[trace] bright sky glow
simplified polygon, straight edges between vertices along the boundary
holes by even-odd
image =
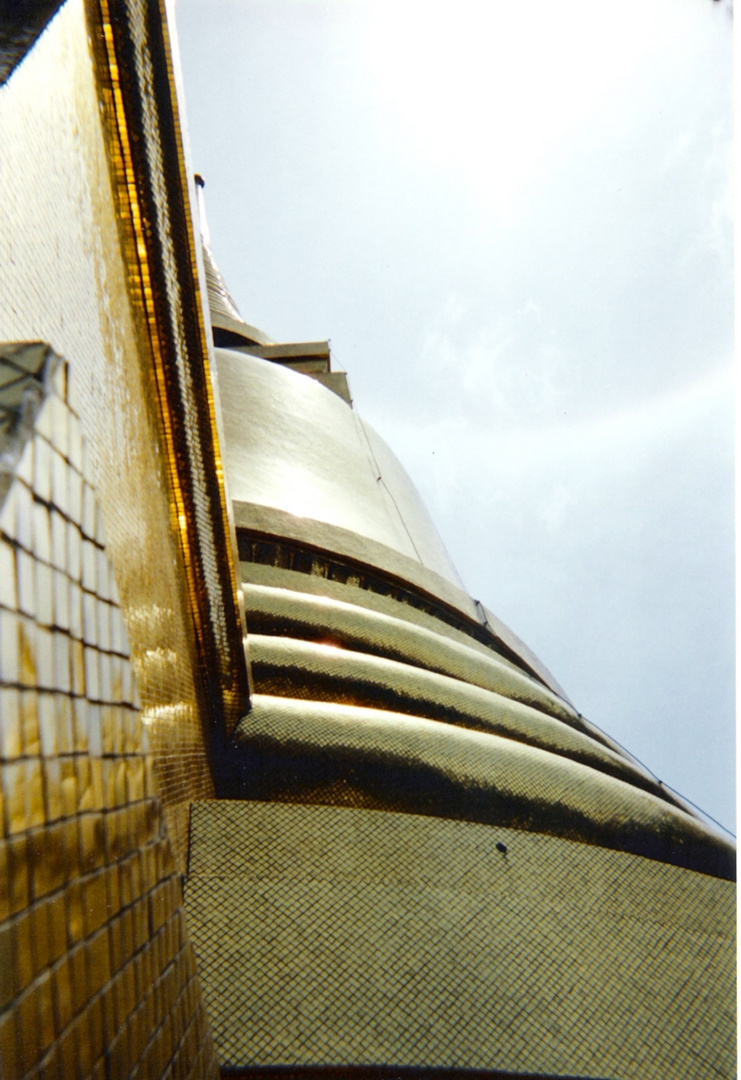
[[[619,96],[623,110],[641,106],[635,98],[634,80],[645,75],[644,66],[657,64],[656,40],[682,48],[684,39],[698,29],[689,5],[663,3],[646,4],[628,0],[617,5],[575,0],[563,5],[537,0],[524,4],[463,0],[459,3],[394,0],[371,5],[368,53],[387,121],[406,150],[443,171],[456,173],[483,207],[501,214],[509,212],[543,170],[560,157],[585,124]]]
[[[732,419],[731,0],[528,0],[239,0],[178,0],[178,16],[195,168],[204,174],[214,254],[245,319],[282,341],[331,339],[334,363],[347,369],[356,407],[395,451],[419,489],[467,587],[520,635],[554,673],[579,708],[675,787],[727,824],[733,823],[733,424]]]

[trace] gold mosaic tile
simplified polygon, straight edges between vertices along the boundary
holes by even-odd
[[[20,694],[24,752],[27,757],[39,756],[41,752],[38,706],[38,693],[34,690],[23,690]]]
[[[150,613],[167,607],[168,643],[177,661],[141,680],[152,750],[163,758],[172,751],[167,729],[159,737],[157,710],[173,701],[185,706],[178,723],[189,750],[189,775],[166,771],[162,793],[166,806],[187,805],[191,791],[207,796],[213,791],[204,755],[200,706],[193,680],[194,646],[182,583],[175,575],[167,474],[147,456],[157,438],[151,407],[152,385],[132,360],[146,346],[131,310],[115,212],[109,193],[108,167],[82,2],[69,3],[6,89],[0,108],[8,153],[8,175],[20,181],[7,186],[4,205],[20,236],[35,238],[32,245],[18,245],[14,258],[7,257],[12,235],[5,233],[0,288],[0,318],[5,337],[46,339],[74,362],[77,405],[89,446],[84,452],[80,420],[59,401],[40,420],[42,428],[22,473],[36,486],[37,502],[23,484],[3,506],[2,526],[10,525],[21,548],[55,570],[38,570],[34,583],[23,566],[23,610],[39,609],[42,623],[57,626],[79,640],[93,633],[103,651],[127,652],[126,637],[130,640],[135,668],[142,666],[154,636],[161,641],[162,625]],[[95,627],[83,615],[83,594],[96,592],[106,601],[119,591],[129,614],[128,636],[99,608]],[[99,692],[114,682],[113,664],[87,658],[87,675]],[[71,647],[70,685],[74,694],[84,693],[85,665],[78,649]],[[3,647],[3,674],[14,681],[20,659],[14,641]],[[44,81],[55,93],[36,93],[33,71],[39,67],[65,74]],[[15,605],[16,575],[0,574],[7,610]],[[106,537],[119,579],[115,588],[99,542]],[[99,312],[98,283],[106,280],[107,308]],[[175,831],[176,851],[184,860],[187,838]],[[55,678],[67,659],[50,650]],[[93,477],[103,500],[103,514],[95,513]],[[45,214],[53,215],[54,231],[37,227]],[[3,643],[12,637],[12,624],[0,625]],[[174,826],[185,818],[178,810],[170,817]],[[44,263],[54,266],[54,274],[44,274]]]
[[[173,928],[182,904],[174,862],[164,830],[157,782],[139,715],[124,630],[104,550],[85,540],[81,585],[71,579],[78,575],[74,525],[61,511],[83,510],[72,483],[63,482],[58,464],[51,495],[61,503],[52,511],[59,521],[57,553],[62,569],[54,570],[53,516],[45,543],[41,518],[35,515],[36,547],[27,549],[28,535],[7,531],[20,517],[4,513],[0,550],[15,573],[14,587],[0,596],[0,631],[2,635],[0,773],[0,1047],[3,1077],[71,1075],[108,1077],[102,1056],[120,1029],[121,1059],[108,1056],[110,1067],[126,1077],[164,1028],[181,1032],[163,1051],[163,1071],[181,1053],[182,1031],[200,1014],[204,1029],[199,1077],[213,1076],[214,1063],[198,993],[188,1005],[172,988],[173,972],[192,973],[184,940]],[[140,1008],[141,997],[153,986],[170,988],[160,995],[160,1010]],[[36,435],[29,444],[31,463],[45,458],[34,451],[45,441]],[[53,442],[62,412],[56,407],[56,420],[47,433]],[[27,461],[25,473],[33,478],[37,471]]]
[[[385,709],[254,694],[251,709],[236,731],[231,797],[368,807],[509,826],[632,852],[730,879],[735,875],[735,851],[728,841],[699,820],[646,792],[586,766],[516,740]]]
[[[3,687],[0,691],[0,714],[4,720],[0,726],[0,757],[6,760],[12,760],[21,756],[23,749],[23,735],[20,692],[15,688]]]
[[[0,550],[0,606],[14,611],[18,605],[16,579],[16,556],[15,549],[8,545],[1,545]]]
[[[189,922],[221,1062],[232,1067],[265,1065],[372,1065],[491,1069],[646,1080],[680,1076],[685,1080],[734,1075],[734,885],[637,856],[508,829],[384,812],[216,800],[193,807],[191,869],[185,894]]]
[[[202,1031],[199,1069],[179,1068],[178,1075],[212,1076],[214,1065],[198,994],[184,1002],[170,992],[171,1019],[151,1008],[154,992],[180,968],[192,971],[175,932],[149,940],[150,910],[166,921],[181,901],[168,883],[177,870],[163,830],[159,794],[164,793],[180,857],[185,856],[187,805],[192,793],[212,792],[203,748],[201,714],[193,681],[194,648],[182,583],[173,573],[173,544],[166,478],[142,449],[152,445],[151,385],[132,361],[142,343],[131,314],[109,183],[82,3],[70,2],[4,94],[0,110],[12,162],[5,207],[29,244],[19,245],[19,260],[7,257],[12,238],[4,231],[0,294],[3,333],[19,338],[44,336],[73,360],[81,393],[65,402],[69,382],[64,365],[19,467],[17,480],[0,511],[0,680],[2,684],[0,887],[0,1054],[3,1076],[17,1077],[38,1066],[40,1075],[127,1075],[149,1046],[160,1047],[158,1076],[174,1063],[178,1044],[168,1033],[197,1018]],[[158,787],[148,745],[163,758],[185,758],[189,768],[166,764],[164,790]],[[143,681],[147,729],[139,721],[129,642]],[[168,663],[149,671],[144,658],[167,637]],[[102,1062],[104,1047],[116,1037],[115,1017],[126,1053]],[[168,722],[160,735],[158,716],[176,702],[179,740]],[[61,77],[44,79],[50,97],[37,93],[33,68]],[[103,545],[107,535],[117,563],[118,589]],[[97,292],[104,279],[109,304],[101,322]],[[119,588],[129,614],[128,634],[117,607]],[[82,409],[90,453],[72,407]],[[36,227],[53,212],[59,231]],[[100,514],[93,493],[96,482],[106,507]],[[149,986],[149,1007],[136,1007]],[[126,454],[131,468],[119,469],[120,453]],[[152,612],[167,609],[166,626]],[[98,241],[89,244],[91,218]]]
[[[6,684],[17,684],[19,680],[19,672],[20,666],[19,659],[18,618],[15,612],[1,609],[0,614],[0,679]]]

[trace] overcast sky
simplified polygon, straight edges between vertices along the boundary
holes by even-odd
[[[419,488],[469,591],[513,628],[553,672],[582,713],[624,744],[663,780],[734,829],[734,691],[731,132],[732,19],[729,0],[528,1],[178,0],[177,14],[193,166],[203,174],[213,252],[244,318],[281,342],[331,339],[333,364],[347,370],[356,406],[393,447]]]

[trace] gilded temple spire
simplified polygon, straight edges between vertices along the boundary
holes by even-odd
[[[207,220],[204,193],[205,182],[201,174],[195,174],[198,197],[201,236],[208,298],[215,344],[219,346],[260,345],[274,345],[275,341],[259,329],[247,323],[242,317],[217,265],[210,247],[210,236]]]

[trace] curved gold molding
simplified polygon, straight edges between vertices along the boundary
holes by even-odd
[[[252,633],[319,641],[411,664],[476,685],[535,708],[596,738],[600,738],[573,708],[539,681],[493,650],[484,648],[474,639],[467,645],[447,634],[447,624],[441,624],[439,633],[404,619],[409,605],[401,604],[396,617],[333,598],[246,582],[243,588]]]
[[[735,848],[703,822],[649,793],[585,765],[499,735],[468,730],[416,716],[329,702],[297,700],[254,694],[250,713],[235,731],[235,748],[244,750],[234,792],[244,798],[363,806],[494,824],[576,840],[643,856],[735,881]]]
[[[394,595],[445,622],[495,651],[527,674],[534,677],[573,709],[567,694],[549,671],[512,631],[485,608],[434,572],[384,545],[347,530],[306,517],[299,518],[276,508],[234,501],[234,512],[241,563],[267,560],[266,565],[282,566],[309,575],[322,573],[327,579],[340,580],[387,595]]]
[[[582,763],[623,780],[664,799],[668,796],[651,776],[621,755],[607,748],[579,730],[532,707],[493,691],[410,664],[320,643],[250,634],[249,651],[256,693],[335,702],[388,710],[437,720],[446,724],[500,735]]]

